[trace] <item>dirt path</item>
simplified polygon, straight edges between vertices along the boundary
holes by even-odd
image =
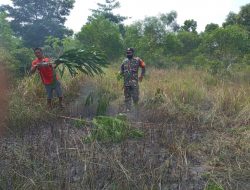
[[[5,130],[5,127],[8,110],[8,95],[9,89],[8,78],[5,70],[3,65],[0,62],[0,137],[4,134]]]

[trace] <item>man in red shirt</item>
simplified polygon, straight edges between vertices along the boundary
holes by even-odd
[[[36,72],[34,71],[38,70],[39,73],[42,81],[45,86],[45,87],[47,94],[47,104],[49,108],[52,108],[52,101],[53,95],[53,91],[54,89],[56,93],[58,98],[59,98],[59,104],[62,109],[63,107],[62,101],[63,97],[63,96],[61,88],[61,85],[56,74],[55,70],[55,66],[51,64],[50,59],[45,57],[44,56],[41,48],[35,48],[34,51],[34,53],[37,58],[34,60],[33,60],[30,72],[32,74]]]

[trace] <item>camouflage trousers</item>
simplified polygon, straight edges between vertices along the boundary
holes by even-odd
[[[136,86],[124,86],[124,90],[125,102],[126,109],[130,109],[129,110],[131,109],[132,101],[133,99],[133,103],[136,105],[138,104],[139,98],[139,87],[138,85]]]

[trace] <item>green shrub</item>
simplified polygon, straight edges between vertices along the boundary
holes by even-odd
[[[134,138],[139,137],[143,137],[143,132],[137,129],[132,129],[127,120],[126,116],[122,115],[118,115],[114,117],[108,116],[98,116],[93,119],[93,128],[90,135],[84,140],[88,141],[92,141],[96,140],[106,142],[119,142],[123,140],[128,137],[132,137]]]
[[[224,190],[224,188],[219,184],[213,180],[209,180],[207,185],[205,189],[206,190]]]

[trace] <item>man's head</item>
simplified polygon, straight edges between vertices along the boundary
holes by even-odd
[[[39,59],[42,59],[43,57],[43,52],[41,48],[35,48],[34,51],[35,56]]]
[[[134,54],[134,48],[127,48],[126,53],[128,59],[129,59],[133,58]]]

